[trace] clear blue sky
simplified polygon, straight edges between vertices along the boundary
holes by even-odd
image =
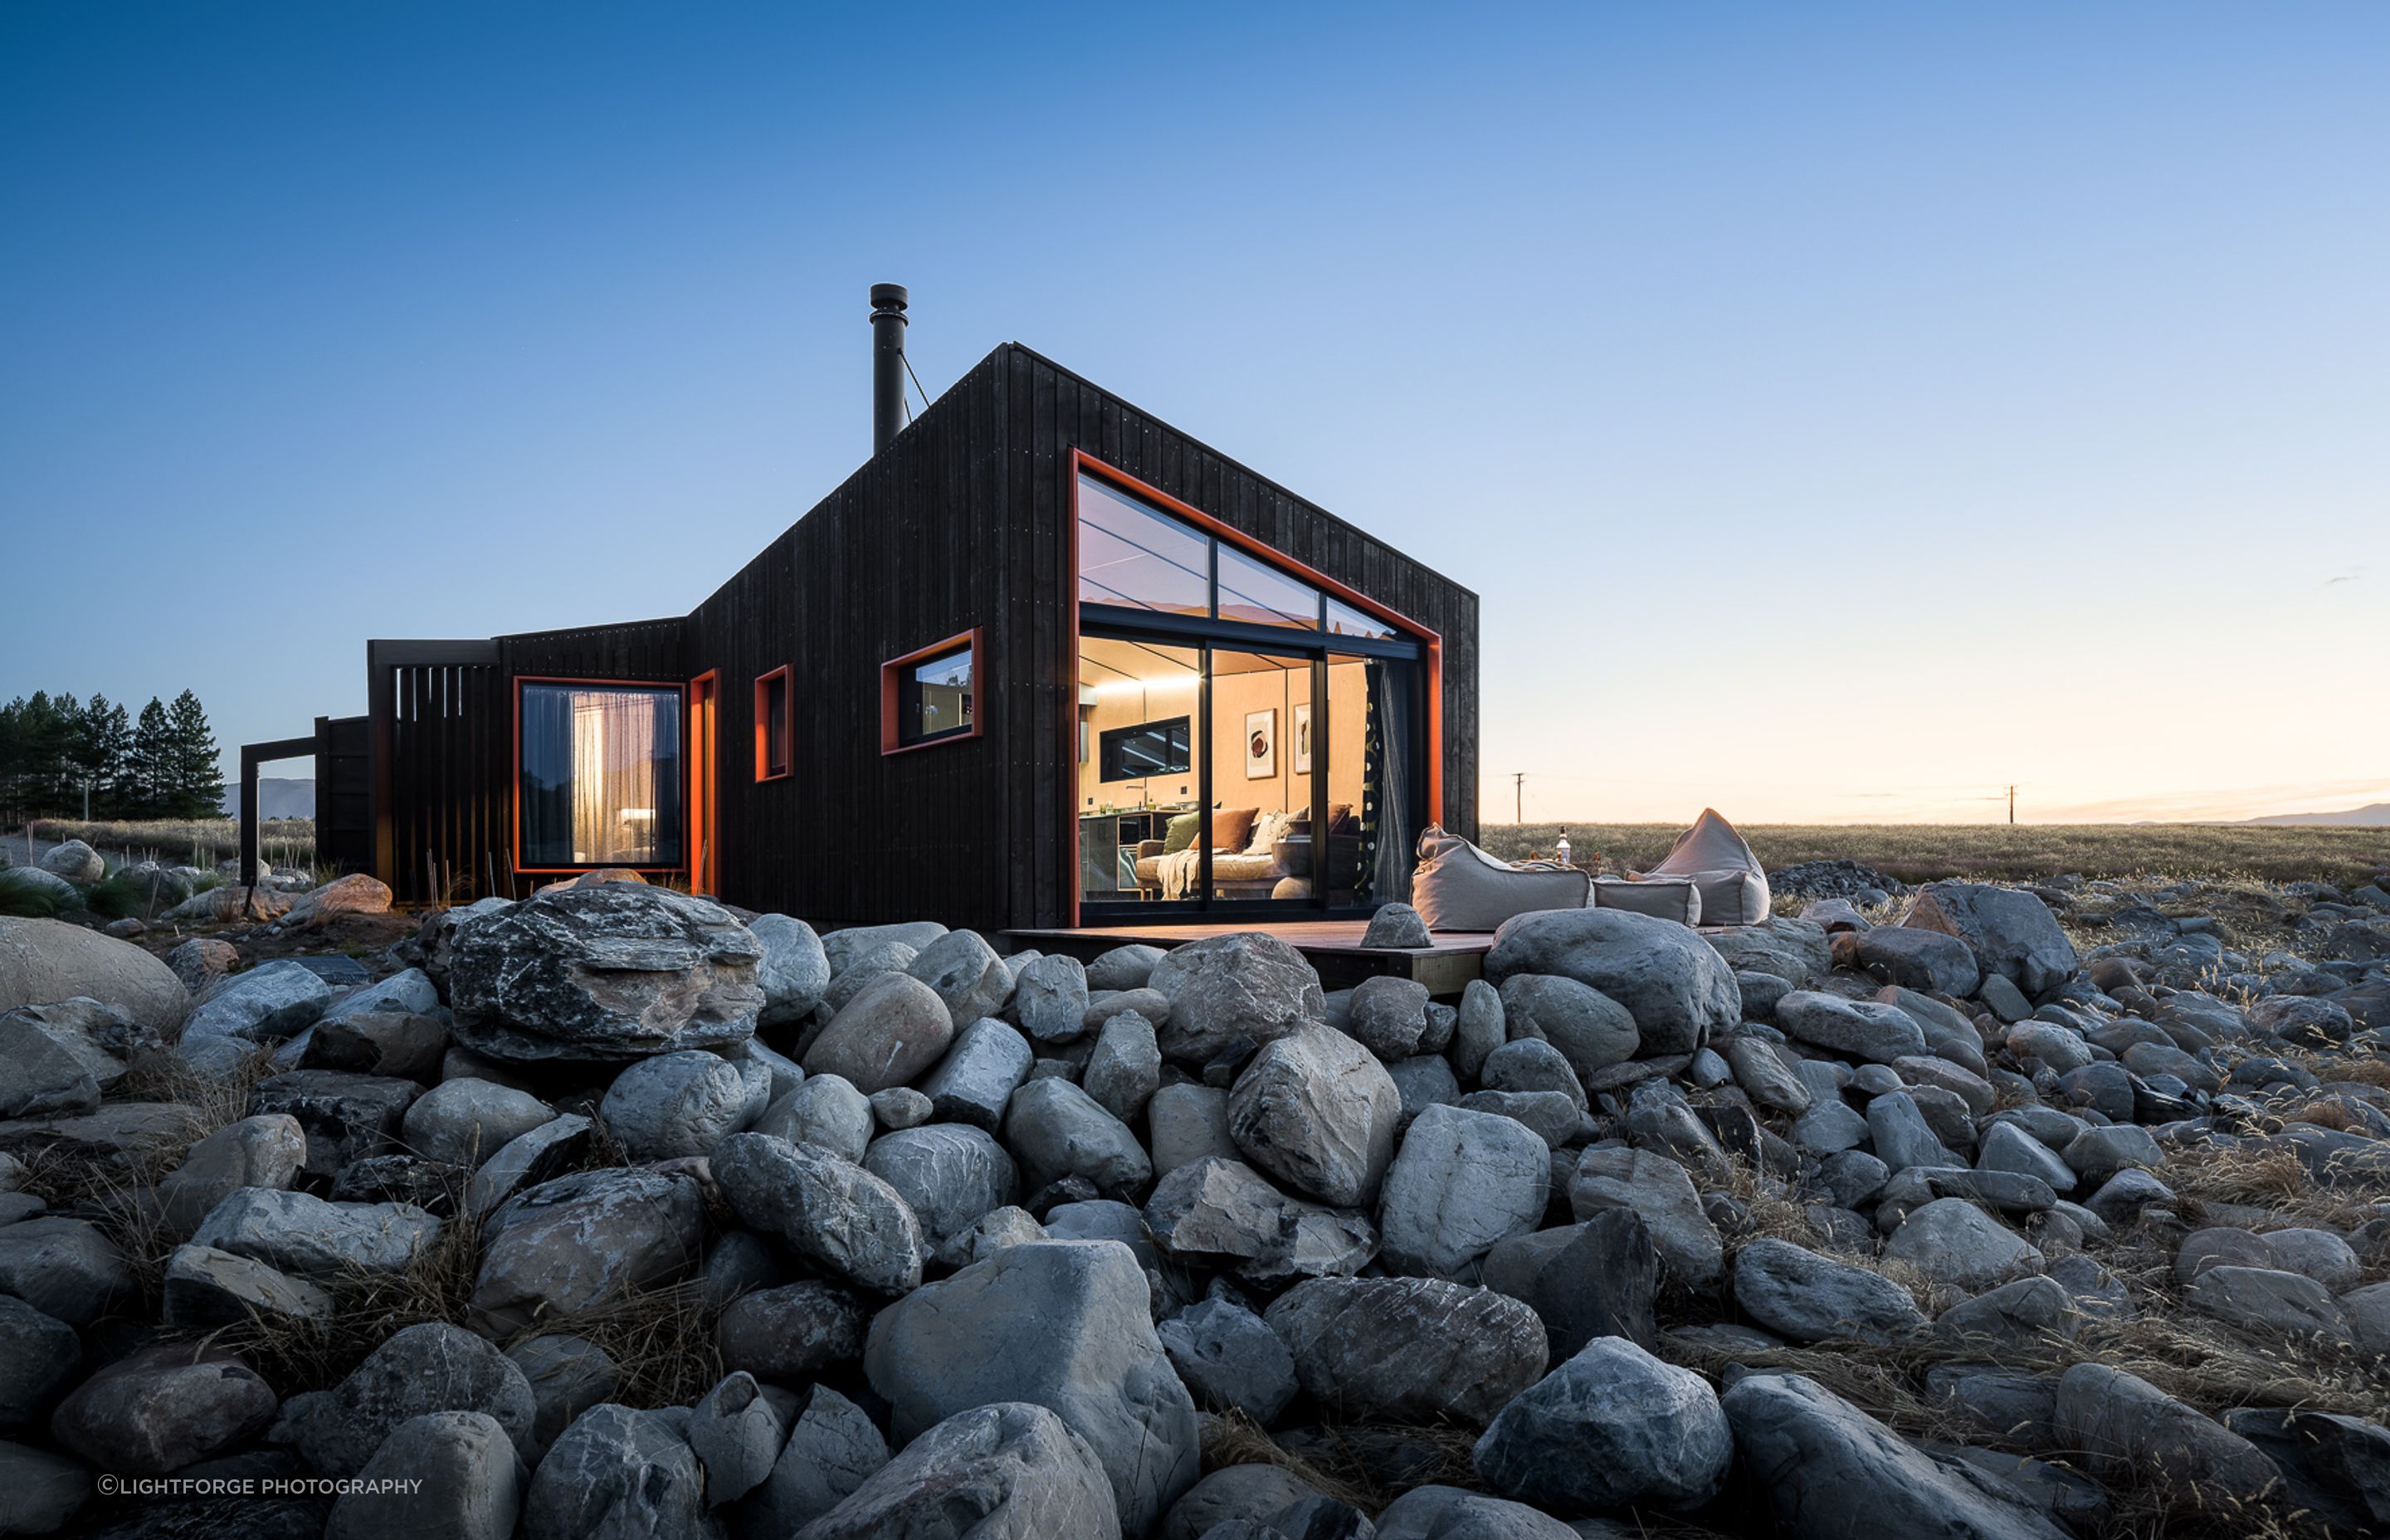
[[[1002,340],[1022,340],[1452,573],[1484,596],[1487,811],[1508,817],[1510,772],[1526,770],[1530,817],[1972,818],[2013,780],[2027,816],[2235,815],[2390,797],[2390,8],[2375,6],[1042,7],[11,4],[0,23],[0,698],[42,687],[132,699],[197,688],[228,748],[362,708],[367,635],[463,635],[686,611],[867,454],[867,283],[912,286],[914,364],[934,392]]]

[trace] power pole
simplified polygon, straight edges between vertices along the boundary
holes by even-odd
[[[1523,824],[1523,791],[1524,773],[1514,773],[1514,824]]]
[[[2016,823],[2015,813],[2015,797],[2016,788],[2013,784],[2007,788],[2009,809],[2008,823],[2012,826]]]

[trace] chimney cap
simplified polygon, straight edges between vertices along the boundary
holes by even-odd
[[[876,283],[869,288],[869,300],[875,311],[891,311],[901,313],[906,309],[908,302],[908,291],[904,286],[891,283]]]

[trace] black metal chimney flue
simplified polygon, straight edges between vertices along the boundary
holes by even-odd
[[[885,449],[906,425],[905,337],[908,294],[903,285],[873,284],[869,290],[873,340],[873,455]]]

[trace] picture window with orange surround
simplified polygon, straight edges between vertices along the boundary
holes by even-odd
[[[754,749],[754,779],[759,782],[786,777],[792,772],[792,711],[791,706],[792,667],[785,665],[755,679],[753,699]]]
[[[882,718],[882,753],[894,753],[982,735],[975,691],[980,670],[983,665],[982,632],[974,629],[883,663],[881,670]]]
[[[518,679],[516,747],[518,869],[528,871],[572,870],[611,866],[673,870],[682,864],[684,846],[683,686],[610,681]]]

